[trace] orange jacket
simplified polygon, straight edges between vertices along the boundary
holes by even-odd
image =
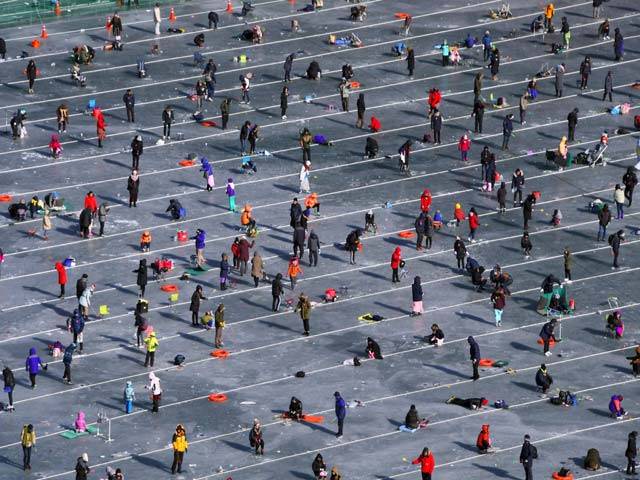
[[[555,9],[553,3],[548,3],[545,10],[545,16],[547,19],[551,19],[554,15]]]
[[[152,239],[152,236],[150,232],[146,231],[144,232],[143,232],[140,238],[140,242],[143,243],[151,243]]]

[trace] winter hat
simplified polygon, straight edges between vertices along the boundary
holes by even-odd
[[[337,391],[335,392],[334,393],[334,397],[336,397],[336,398],[341,396],[339,392]]]
[[[89,460],[88,454],[86,452],[82,454],[81,457],[85,462],[88,462]]]
[[[527,433],[524,437],[525,440],[530,440],[530,435],[528,434]]]

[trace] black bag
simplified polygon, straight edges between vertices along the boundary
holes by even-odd
[[[304,378],[306,374],[305,373],[305,372],[301,370],[301,371],[296,372],[295,376],[298,378]]]
[[[612,246],[615,234],[610,234],[608,238],[608,243],[611,247]]]
[[[174,365],[179,366],[183,364],[184,363],[186,359],[184,355],[179,354],[175,356],[174,361]]]
[[[538,452],[536,447],[532,445],[531,444],[532,458],[534,459],[538,459]]]
[[[353,359],[353,362],[354,366],[361,366],[361,362],[359,358],[356,355]]]
[[[136,312],[140,314],[144,313],[148,313],[149,307],[148,301],[143,299],[140,299],[137,303],[136,308]]]

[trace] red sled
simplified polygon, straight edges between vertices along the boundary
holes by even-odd
[[[324,296],[325,302],[335,302],[337,298],[337,293],[335,289],[331,288],[330,288],[325,291],[325,295]]]

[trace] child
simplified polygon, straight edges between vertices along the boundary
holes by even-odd
[[[616,220],[620,220],[624,218],[624,212],[623,208],[625,203],[625,198],[624,191],[621,187],[620,184],[616,184],[614,192],[614,199],[616,206]]]
[[[204,315],[200,318],[200,322],[203,328],[207,329],[205,330],[210,330],[213,326],[213,312],[209,310],[204,313]]]
[[[302,274],[303,272],[299,265],[299,260],[297,256],[291,258],[289,264],[287,273],[290,278],[291,284],[291,289],[294,290],[297,279],[298,274]]]
[[[135,399],[135,392],[131,381],[127,381],[125,386],[124,393],[125,413],[128,414],[132,413],[133,409],[133,402]]]
[[[622,406],[623,396],[621,395],[612,395],[609,405],[609,409],[611,413],[615,416],[617,420],[623,419],[626,414],[625,410]]]
[[[221,259],[219,276],[220,280],[220,290],[226,290],[228,281],[229,271],[228,257],[226,253],[223,253]]]
[[[501,182],[501,184],[497,192],[497,198],[499,205],[498,210],[500,214],[502,214],[506,213],[506,199],[507,195],[506,184],[505,182]]]
[[[78,411],[74,426],[76,433],[86,432],[87,428],[86,422],[85,419],[85,415],[83,411]]]
[[[248,232],[254,229],[256,224],[255,220],[252,217],[252,208],[250,204],[245,204],[242,211],[241,216],[241,224],[246,230]]]
[[[530,254],[532,249],[532,244],[529,235],[527,231],[524,231],[521,240],[521,246],[523,250],[526,259],[530,258]]]
[[[239,254],[240,256],[239,243],[239,237],[236,237],[231,247],[231,251],[233,256],[233,268],[237,270],[240,266],[240,259]]]
[[[226,194],[228,197],[229,210],[233,212],[235,212],[235,195],[236,195],[234,183],[232,178],[228,178],[226,188]]]
[[[456,224],[456,226],[459,226],[461,222],[465,220],[466,216],[464,211],[460,203],[456,203],[455,205],[454,212],[454,217]]]
[[[440,230],[444,224],[444,220],[440,210],[436,210],[436,211],[433,218],[433,226],[435,230]]]
[[[559,209],[555,209],[552,216],[551,222],[554,227],[555,227],[559,226],[563,217],[562,213]]]
[[[318,201],[318,195],[316,192],[312,192],[310,195],[305,198],[305,206],[311,209],[315,209],[315,215],[319,215],[320,208],[320,204]]]
[[[33,196],[29,204],[29,208],[30,218],[33,219],[38,210],[43,208],[44,207],[44,203],[39,200],[38,196]]]
[[[55,133],[51,137],[51,142],[50,140],[49,146],[51,153],[54,159],[58,159],[63,149],[58,137]]]
[[[143,252],[149,252],[151,244],[152,238],[151,234],[149,230],[145,230],[142,234],[140,238],[140,247]]]
[[[371,209],[366,213],[365,214],[365,229],[364,229],[367,234],[370,230],[372,230],[375,235],[377,231],[377,227],[375,223],[375,214],[374,214],[372,209]]]

